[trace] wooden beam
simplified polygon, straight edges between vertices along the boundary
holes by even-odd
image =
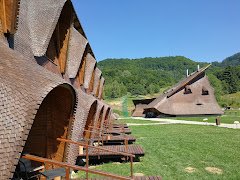
[[[6,15],[6,11],[5,0],[0,0],[0,11],[1,15],[0,13],[1,20],[3,31],[5,34],[7,31],[7,24],[6,19],[7,21]]]
[[[91,93],[93,91],[94,83],[95,69],[94,67],[94,70],[92,74],[92,75],[89,86],[88,93]]]
[[[16,30],[17,19],[18,7],[18,0],[0,0],[0,16],[3,28],[3,32],[6,33],[14,34]]]
[[[83,85],[84,81],[85,70],[86,62],[86,57],[87,56],[83,57],[80,67],[78,74],[78,77],[80,86]]]
[[[62,74],[64,74],[66,69],[67,58],[68,48],[71,30],[70,31],[70,27],[67,31],[67,33],[63,42],[63,45],[61,49],[60,50],[59,56],[58,61],[59,59],[60,70]]]

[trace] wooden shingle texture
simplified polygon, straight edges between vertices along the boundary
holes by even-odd
[[[89,89],[91,79],[92,79],[93,72],[96,65],[96,61],[94,57],[89,53],[88,53],[86,57],[85,75],[84,76],[84,87],[85,89]]]
[[[76,109],[75,118],[74,122],[73,123],[71,134],[71,140],[75,141],[79,141],[82,140],[83,136],[84,130],[89,113],[92,106],[96,104],[97,107],[97,99],[90,95],[88,95],[85,93],[80,89],[78,90],[77,91],[77,98],[78,104]],[[75,164],[77,156],[78,156],[78,146],[73,144],[70,144],[68,149],[68,153],[67,162],[72,163],[70,164]]]
[[[43,100],[51,90],[60,85],[71,86],[64,80],[28,59],[24,57],[16,51],[11,50],[8,46],[1,42],[0,43],[0,118],[0,137],[1,141],[0,152],[0,176],[4,179],[11,178],[19,159],[29,132],[33,123],[36,114]]]
[[[75,78],[78,72],[85,49],[88,42],[86,38],[81,34],[73,27],[72,27],[70,31],[70,37],[68,50],[67,65],[67,70],[66,70],[69,76],[69,78]]]
[[[98,68],[96,68],[94,74],[94,83],[93,90],[93,94],[96,96],[98,92],[96,91],[99,91],[100,84],[100,80],[102,73]]]

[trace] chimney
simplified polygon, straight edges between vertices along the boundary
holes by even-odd
[[[189,75],[189,70],[187,68],[186,73],[186,77],[190,76]]]
[[[197,71],[199,71],[200,67],[201,66],[197,65]]]

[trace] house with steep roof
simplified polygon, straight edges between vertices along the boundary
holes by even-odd
[[[152,98],[150,99],[140,99],[132,100],[135,107],[133,111],[132,112],[132,117],[145,117],[145,114],[143,113],[145,108],[146,108],[148,104],[152,102],[152,101],[156,99],[157,98]]]
[[[144,113],[146,117],[151,117],[174,116],[182,116],[203,115],[222,115],[223,113],[216,100],[214,93],[214,89],[211,85],[209,81],[205,71],[207,70],[210,65],[206,66],[206,67],[199,69],[186,77],[186,78],[165,92],[150,103],[144,108]]]

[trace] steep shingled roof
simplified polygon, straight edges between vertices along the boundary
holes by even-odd
[[[84,52],[88,42],[86,38],[82,35],[73,27],[72,27],[70,31],[70,37],[68,50],[67,67],[67,73],[69,76],[69,78],[75,78],[78,72]]]
[[[214,95],[214,91],[209,82],[205,74],[205,70],[211,65],[209,65],[193,73],[189,76],[174,86],[154,100],[150,104],[146,106],[145,111],[151,111],[152,108],[164,114],[175,115],[179,115],[202,114],[224,114],[220,108],[217,103]],[[189,95],[184,94],[184,87],[190,86],[193,92]],[[203,86],[209,90],[209,96],[202,96],[202,90]]]
[[[103,76],[102,76],[100,80],[100,84],[98,98],[101,99],[102,97],[102,96],[104,88],[105,80]]]
[[[99,87],[100,83],[99,85],[100,81],[100,80],[102,73],[98,68],[96,68],[94,74],[95,72],[94,76],[94,80],[93,93],[95,95],[97,94],[97,90],[98,92],[99,90],[100,85]]]
[[[96,65],[96,61],[94,57],[89,53],[88,53],[86,57],[86,64],[85,68],[84,83],[84,88],[87,89],[89,88],[91,79],[93,74],[94,69]]]
[[[90,108],[94,105],[98,106],[98,102],[97,99],[90,95],[88,95],[85,93],[80,89],[78,90],[77,91],[77,98],[78,104],[76,110],[74,121],[72,127],[73,128],[72,131],[71,140],[76,141],[80,141],[83,137],[84,130],[85,126],[90,110]],[[78,146],[71,144],[70,146],[69,144],[67,162],[72,163],[70,164],[75,164],[77,156],[78,156],[79,149]],[[95,111],[95,115],[96,117],[96,113]]]

